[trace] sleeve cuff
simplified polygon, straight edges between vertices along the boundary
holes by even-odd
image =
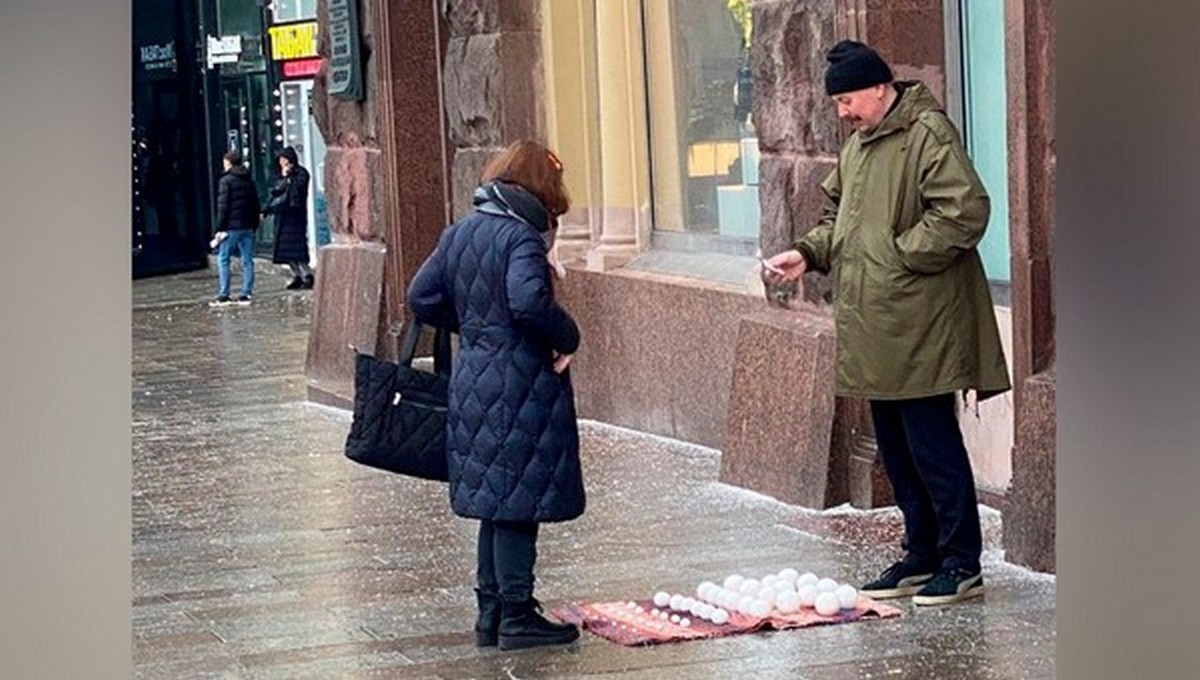
[[[815,255],[810,246],[802,241],[799,241],[794,244],[794,248],[801,253],[805,261],[805,266],[806,270],[815,271],[820,271],[816,264],[816,260]]]

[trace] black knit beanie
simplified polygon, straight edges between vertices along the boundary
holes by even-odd
[[[875,50],[859,41],[843,40],[833,47],[826,56],[829,63],[825,76],[826,93],[830,96],[864,89],[877,85],[892,82],[893,76],[891,69]]]

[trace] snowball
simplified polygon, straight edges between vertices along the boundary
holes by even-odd
[[[800,598],[799,594],[793,591],[784,591],[778,595],[775,601],[775,606],[782,614],[792,614],[798,611],[800,607]]]
[[[806,585],[799,588],[797,592],[801,607],[814,608],[818,592],[815,585]]]
[[[815,605],[817,613],[823,616],[831,616],[838,613],[841,608],[838,598],[833,592],[822,592],[818,594]]]
[[[840,603],[841,609],[854,609],[856,605],[858,594],[855,588],[849,585],[843,585],[836,589],[835,593]]]

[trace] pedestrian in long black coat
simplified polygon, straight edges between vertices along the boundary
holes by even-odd
[[[270,199],[262,214],[274,214],[276,229],[273,263],[289,265],[294,279],[287,285],[288,289],[312,289],[315,278],[309,265],[308,237],[308,189],[310,174],[307,169],[300,165],[295,150],[290,146],[284,148],[277,157],[281,175],[270,191]]]

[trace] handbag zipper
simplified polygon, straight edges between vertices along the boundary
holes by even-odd
[[[444,406],[424,403],[416,400],[409,400],[409,403],[413,404],[422,408],[440,412],[447,412],[448,408]],[[393,407],[396,407],[400,405],[403,399],[401,392],[396,392],[392,402]]]

